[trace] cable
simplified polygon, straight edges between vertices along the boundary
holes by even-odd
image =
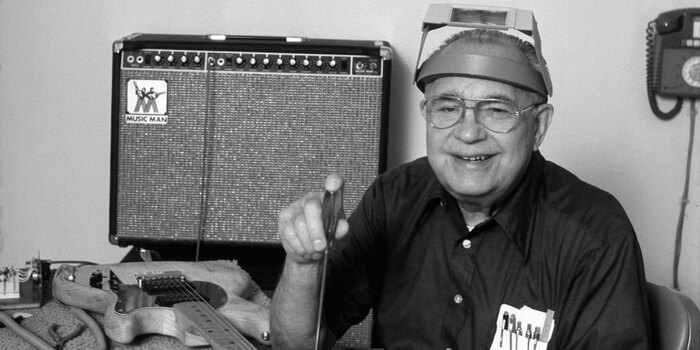
[[[26,329],[19,324],[11,317],[4,312],[0,311],[0,323],[4,324],[9,329],[13,332],[36,348],[40,350],[55,350],[54,347],[49,344],[42,339],[37,336]]]
[[[88,314],[84,310],[71,306],[67,306],[72,313],[88,326],[94,337],[98,347],[96,349],[100,350],[104,350],[109,349],[102,329],[96,321]]]
[[[214,64],[214,60],[211,56],[208,61],[208,66],[206,70],[205,91],[205,110],[203,134],[202,174],[202,185],[200,197],[200,218],[198,224],[195,252],[195,262],[199,262],[201,246],[208,216],[208,207],[209,175],[209,164],[207,161],[207,156],[209,151],[208,136],[212,116],[211,116],[213,108],[210,93],[212,72]]]
[[[675,242],[675,248],[673,264],[673,288],[676,290],[680,290],[678,280],[678,275],[679,263],[681,252],[682,234],[685,214],[688,201],[689,184],[691,172],[691,165],[693,145],[694,141],[696,112],[695,105],[696,100],[693,98],[689,101],[691,102],[690,121],[690,131],[686,165],[685,180],[683,194],[681,200],[681,207],[677,226]]]

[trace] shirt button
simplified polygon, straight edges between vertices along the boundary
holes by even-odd
[[[471,242],[469,239],[465,239],[462,244],[465,249],[467,249],[471,248],[472,243]]]
[[[456,294],[453,299],[456,304],[458,304],[462,303],[463,299],[462,295]]]
[[[452,348],[448,347],[449,348],[445,348],[445,350],[452,350]]]

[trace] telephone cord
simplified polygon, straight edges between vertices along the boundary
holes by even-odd
[[[678,279],[679,262],[681,253],[682,238],[684,219],[686,212],[686,207],[688,203],[689,181],[690,183],[692,153],[694,140],[695,128],[695,123],[697,112],[695,108],[696,99],[694,98],[690,100],[690,130],[689,141],[686,164],[684,188],[681,200],[681,207],[677,227],[675,241],[675,248],[673,264],[673,288],[676,290],[680,290]]]
[[[646,33],[647,46],[646,53],[646,63],[647,85],[647,93],[650,106],[654,114],[659,118],[663,120],[669,120],[675,117],[681,110],[683,102],[682,98],[677,98],[675,105],[670,111],[664,112],[659,109],[656,99],[655,91],[658,84],[655,68],[656,54],[654,44],[654,39],[656,35],[655,21],[650,21],[647,26]]]

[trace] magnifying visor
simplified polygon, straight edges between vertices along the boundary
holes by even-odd
[[[552,83],[542,53],[540,39],[535,18],[531,11],[509,8],[448,4],[431,4],[422,25],[422,36],[414,81],[420,90],[424,92],[425,84],[444,76],[464,76],[477,77],[506,83],[547,96],[552,96]],[[421,57],[428,33],[443,27],[483,28],[504,31],[515,30],[531,39],[536,51],[539,64],[542,68],[542,72],[537,71],[529,65],[494,56],[462,53],[442,53],[438,55],[432,55],[421,64]]]

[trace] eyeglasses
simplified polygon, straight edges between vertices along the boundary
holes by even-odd
[[[465,115],[466,109],[473,109],[475,118],[480,125],[491,131],[499,133],[506,133],[512,130],[517,124],[520,115],[538,104],[532,105],[523,109],[519,109],[510,101],[495,99],[466,99],[450,96],[433,96],[429,98],[421,101],[421,112],[431,126],[437,129],[444,129],[449,128],[457,124]],[[473,107],[467,106],[465,101],[471,101],[476,102]]]

